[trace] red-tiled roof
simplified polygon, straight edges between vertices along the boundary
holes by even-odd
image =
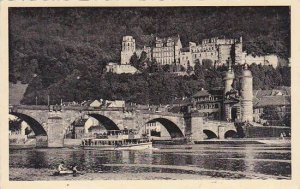
[[[281,96],[266,96],[259,99],[256,98],[254,101],[254,107],[258,107],[271,106],[278,106],[289,105],[291,104],[290,99],[291,101],[290,96],[285,96],[279,95]]]
[[[194,97],[199,97],[208,96],[211,94],[206,90],[201,90],[199,91],[192,96]]]
[[[290,98],[291,92],[291,88],[289,87],[278,87],[277,89],[267,90],[254,90],[253,93],[253,103],[254,107],[272,106],[276,106],[289,105],[291,104],[291,96]]]
[[[271,96],[282,95],[286,95],[290,96],[291,94],[291,88],[289,87],[281,86],[283,87],[278,87],[278,89],[266,90],[254,90],[253,92],[253,96],[257,98],[261,98],[265,96]]]

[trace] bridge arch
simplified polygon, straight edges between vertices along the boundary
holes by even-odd
[[[232,138],[237,136],[237,132],[233,130],[229,130],[225,132],[224,137],[225,138]]]
[[[89,113],[91,114],[86,114],[89,116],[94,118],[100,122],[104,126],[106,130],[120,130],[120,129],[115,122],[106,116],[100,114],[94,113]]]
[[[158,122],[163,126],[165,127],[169,134],[170,134],[171,138],[183,138],[184,136],[184,135],[180,128],[172,121],[168,119],[164,118],[156,118],[152,119],[146,122],[145,124],[152,122]]]
[[[98,113],[86,113],[88,114],[84,114],[95,119],[100,123],[101,123],[106,130],[120,130],[120,128],[118,126],[113,120],[106,116]],[[79,119],[81,118],[79,117],[78,117],[74,120],[70,122],[73,124],[74,124],[74,122]]]
[[[35,119],[30,116],[28,116],[28,115],[16,112],[10,112],[11,115],[13,115],[26,122],[33,131],[36,136],[47,136],[47,132],[46,131],[42,125],[41,123],[40,123]]]
[[[207,137],[207,139],[217,138],[218,137],[216,133],[210,130],[204,129],[203,132]]]

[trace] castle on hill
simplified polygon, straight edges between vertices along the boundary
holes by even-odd
[[[278,67],[278,58],[276,55],[256,56],[248,55],[242,50],[243,42],[242,36],[238,39],[231,39],[214,37],[209,39],[203,39],[198,45],[194,42],[189,42],[189,47],[183,47],[179,35],[174,37],[161,38],[157,37],[155,39],[155,44],[152,46],[145,46],[141,49],[137,49],[135,39],[131,36],[123,36],[122,42],[121,59],[120,64],[114,63],[109,63],[107,66],[107,71],[117,73],[138,73],[137,69],[130,65],[130,58],[136,53],[139,57],[143,51],[145,52],[148,60],[155,61],[160,65],[182,65],[186,70],[189,66],[194,67],[197,62],[201,64],[210,63],[211,65],[216,67],[225,65],[228,60],[232,60],[234,64],[253,64],[251,63],[266,65],[270,65],[274,67]]]

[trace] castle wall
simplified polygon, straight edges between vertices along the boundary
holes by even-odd
[[[218,55],[218,66],[222,65],[226,65],[228,59],[231,58],[231,53],[232,45],[228,44],[226,45],[221,45],[219,46]]]
[[[191,42],[190,41],[189,46],[191,54],[191,58],[193,62],[194,62],[198,60],[201,64],[204,59],[209,59],[217,66],[226,65],[226,61],[230,58],[240,64],[243,62],[242,42],[242,38],[238,39],[226,39],[212,38],[210,39],[203,39],[201,44],[197,45],[195,43]]]
[[[278,64],[278,59],[277,55],[273,55],[259,56],[254,56],[250,54],[248,56],[245,52],[244,56],[243,54],[244,58],[242,60],[242,64],[244,64],[246,63],[250,65],[254,63],[258,65],[260,64],[263,65],[270,65],[274,67],[275,68],[277,67],[279,63]]]
[[[236,43],[234,47],[235,63],[236,64],[242,64],[243,58],[242,43]]]
[[[265,65],[271,65],[275,68],[279,65],[278,60],[278,59],[277,55],[266,55],[265,58]]]
[[[164,65],[169,64],[178,63],[187,68],[187,62],[189,61],[191,66],[194,66],[196,61],[198,61],[202,64],[204,59],[208,59],[212,61],[214,65],[218,66],[225,65],[227,60],[230,58],[235,61],[236,64],[242,64],[246,62],[252,61],[261,62],[262,59],[257,57],[250,57],[245,55],[242,51],[242,38],[238,39],[228,39],[224,38],[220,39],[219,38],[203,39],[201,44],[197,45],[191,41],[189,44],[189,52],[181,52],[182,45],[179,37],[160,38],[156,38],[155,47],[145,47],[142,49],[136,50],[135,43],[135,39],[131,36],[124,36],[122,41],[121,64],[129,64],[131,56],[136,52],[140,56],[141,52],[145,51],[149,60],[155,59],[158,64]],[[276,61],[274,57],[264,57],[262,62],[270,62],[269,64],[273,65],[277,65]]]
[[[193,67],[194,67],[195,64],[193,60],[192,59],[192,54],[189,52],[181,52],[180,55],[180,63],[186,70],[188,66],[188,64]]]
[[[127,73],[134,74],[138,72],[138,71],[135,67],[130,65],[124,64],[119,65],[114,63],[111,63],[106,66],[107,73],[108,72],[110,72],[118,74]]]
[[[156,60],[157,62],[158,63],[163,65],[175,63],[179,63],[180,55],[180,50],[182,47],[182,45],[179,36],[177,37],[170,37],[166,39],[156,38],[156,43],[154,49],[153,47],[153,51],[152,58]]]
[[[157,47],[153,48],[153,60],[154,58],[157,62],[158,63],[163,65],[167,64],[171,64],[175,62],[175,51],[174,47]]]

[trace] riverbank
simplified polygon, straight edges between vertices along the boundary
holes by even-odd
[[[222,139],[224,140],[218,139],[212,139],[208,140],[194,141],[195,144],[265,144],[290,145],[291,141],[290,138],[283,139],[281,138],[245,138],[241,139]]]
[[[157,180],[161,179],[166,180],[182,180],[205,179],[213,179],[212,177],[203,175],[187,174],[165,173],[152,172],[150,173],[141,172],[135,173],[122,173],[118,172],[114,173],[88,173],[80,174],[75,177],[71,175],[57,176],[52,176],[55,170],[47,169],[22,168],[10,168],[9,175],[9,179],[12,181],[34,181],[57,180]]]

